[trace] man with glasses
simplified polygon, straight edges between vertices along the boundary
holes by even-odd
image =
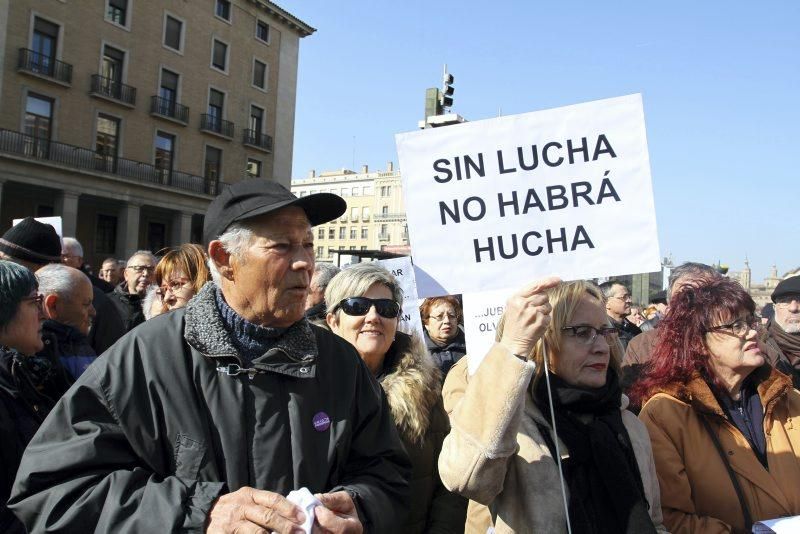
[[[631,304],[632,300],[628,288],[619,281],[611,280],[599,285],[599,287],[606,298],[606,311],[612,326],[616,328],[618,332],[618,336],[625,350],[630,340],[642,333],[641,329],[626,318],[631,313]]]
[[[95,362],[58,404],[23,456],[9,505],[32,533],[57,527],[68,532],[309,532],[313,521],[315,531],[343,533],[396,532],[408,513],[410,465],[381,389],[351,344],[327,330],[311,325],[303,316],[314,263],[313,225],[337,219],[347,209],[344,199],[326,192],[298,198],[272,180],[245,180],[229,186],[211,203],[205,217],[204,235],[213,277],[185,307],[163,314],[137,327]],[[127,265],[131,292],[137,291],[133,274],[151,267],[149,254],[136,254]],[[288,495],[306,487],[319,501]]]
[[[149,286],[153,283],[157,258],[149,251],[141,250],[136,252],[130,257],[124,270],[124,280],[116,286],[113,292],[109,294],[125,324],[126,332],[141,324],[145,320],[142,308],[142,301]]]
[[[791,373],[796,387],[800,386],[800,276],[794,276],[781,281],[775,288],[771,296],[775,312],[774,317],[767,323],[767,331],[771,340],[782,352],[788,365],[776,367],[782,371]]]

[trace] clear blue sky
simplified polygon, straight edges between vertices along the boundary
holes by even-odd
[[[444,62],[457,81],[453,111],[471,120],[538,110],[638,92],[643,94],[661,250],[678,261],[726,262],[733,270],[741,269],[747,254],[755,281],[761,281],[774,262],[781,273],[800,265],[800,29],[800,2],[667,2],[483,2],[277,0],[280,5],[319,30],[301,41],[293,177],[304,178],[310,169],[320,171],[369,165],[371,169],[384,169],[388,160],[398,164],[393,134],[415,129],[424,112],[424,89],[440,85]]]

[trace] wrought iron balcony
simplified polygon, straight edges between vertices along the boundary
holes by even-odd
[[[90,149],[44,139],[11,130],[0,129],[0,154],[6,154],[46,163],[59,165],[79,170],[104,173],[144,183],[170,187],[190,192],[216,195],[224,185],[215,180],[171,169],[165,169],[146,163],[106,154]]]
[[[151,102],[150,113],[153,115],[169,118],[184,124],[188,124],[189,107],[183,105],[176,102],[176,101],[163,98],[153,94],[151,97]]]
[[[201,123],[200,127],[201,131],[213,133],[229,139],[232,139],[234,135],[234,122],[224,120],[217,116],[208,114],[201,114]]]
[[[243,131],[243,144],[264,150],[268,152],[272,152],[273,146],[273,138],[267,134],[261,133],[251,129],[248,129]]]
[[[17,70],[50,79],[63,84],[70,85],[72,80],[72,65],[55,59],[30,49],[20,48],[19,51]]]
[[[94,96],[98,96],[110,99],[127,106],[134,107],[136,98],[136,88],[122,83],[116,80],[96,74],[91,76],[91,85],[90,94]]]

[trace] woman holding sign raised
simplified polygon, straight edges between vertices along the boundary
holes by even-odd
[[[548,278],[527,286],[510,298],[497,330],[497,340],[456,401],[451,414],[452,430],[445,440],[439,462],[441,478],[448,488],[490,508],[495,532],[649,533],[663,531],[659,492],[648,434],[643,424],[627,408],[627,399],[622,393],[619,380],[621,348],[614,329],[608,325],[602,292],[591,283],[581,281],[561,283],[557,278]],[[478,532],[477,527],[467,524],[467,532]],[[559,472],[563,466],[563,483]],[[452,387],[449,379],[444,388]]]
[[[439,477],[437,462],[442,442],[449,429],[449,423],[441,402],[440,373],[420,340],[397,331],[402,301],[402,292],[395,278],[388,270],[374,263],[362,263],[345,269],[335,276],[325,290],[325,301],[329,306],[326,321],[331,330],[352,344],[385,392],[393,419],[412,464],[410,512],[406,524],[398,526],[398,532],[447,534],[463,532],[467,503],[465,499],[446,490]]]
[[[754,301],[737,282],[724,278],[705,282],[673,295],[668,312],[659,325],[659,334],[648,371],[632,390],[632,396],[644,405],[639,415],[650,433],[661,490],[665,524],[674,532],[695,533],[750,532],[753,521],[800,514],[800,393],[793,389],[790,378],[767,365]]]

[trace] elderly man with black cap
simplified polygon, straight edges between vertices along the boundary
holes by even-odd
[[[153,318],[131,332],[88,369],[58,404],[25,453],[8,506],[32,532],[59,530],[75,532],[309,532],[312,513],[315,532],[393,532],[407,514],[409,463],[393,424],[388,406],[379,386],[350,344],[302,318],[314,262],[312,225],[338,218],[347,207],[343,199],[329,193],[297,198],[280,185],[262,180],[247,180],[231,186],[212,202],[206,215],[204,233],[214,278],[184,308]],[[321,502],[300,507],[286,495],[306,487]]]
[[[783,355],[780,364],[774,364],[780,370],[786,373],[791,373],[795,387],[800,387],[800,276],[794,276],[785,279],[778,283],[771,296],[774,307],[774,315],[767,324],[768,341],[768,348],[772,345],[777,347]]]

